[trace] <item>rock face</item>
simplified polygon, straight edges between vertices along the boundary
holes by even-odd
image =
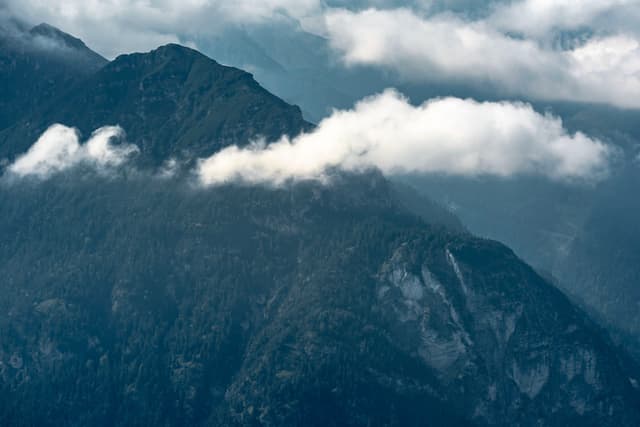
[[[554,279],[555,283],[577,303],[589,311],[602,325],[607,327],[617,342],[631,350],[636,358],[640,360],[640,227],[637,219],[640,212],[640,199],[636,196],[640,173],[636,157],[636,148],[632,147],[621,153],[610,177],[597,185],[564,184],[529,178],[519,178],[508,181],[488,178],[475,180],[433,177],[416,179],[411,183],[417,188],[422,188],[436,200],[456,207],[456,212],[468,228],[474,233],[494,238],[507,244],[528,262]]]
[[[232,186],[193,191],[185,182],[64,177],[40,185],[16,184],[0,189],[0,332],[0,425],[597,425],[635,426],[640,420],[639,371],[580,310],[502,245],[428,224],[399,208],[387,183],[379,176],[341,177],[330,187],[308,184],[273,190]]]
[[[589,411],[583,392],[595,397],[605,388],[602,378],[603,373],[612,367],[595,355],[598,347],[605,348],[607,344],[598,342],[586,330],[593,327],[583,314],[572,308],[562,296],[547,285],[509,251],[500,245],[485,241],[455,239],[427,252],[414,243],[400,246],[383,268],[383,283],[379,290],[380,303],[392,309],[385,312],[395,314],[397,335],[405,337],[406,351],[419,355],[422,360],[436,371],[439,379],[460,392],[454,397],[454,401],[465,401],[465,408],[472,408],[472,418],[496,425],[509,420],[508,425],[542,424],[555,423],[571,425],[577,414],[582,415]],[[605,418],[617,404],[615,398],[604,405],[597,399],[590,408]],[[631,383],[623,378],[618,385],[622,390]]]

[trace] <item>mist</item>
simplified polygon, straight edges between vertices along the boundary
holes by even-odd
[[[446,14],[426,18],[408,9],[381,10],[370,9],[363,11],[334,10],[326,15],[330,44],[347,66],[368,66],[384,68],[397,74],[404,80],[422,83],[457,81],[471,82],[478,87],[490,86],[498,93],[538,100],[556,101],[561,100],[610,104],[622,108],[640,108],[640,44],[634,35],[625,33],[607,33],[594,35],[584,42],[576,43],[567,49],[558,49],[545,43],[504,33],[489,21],[470,21]]]

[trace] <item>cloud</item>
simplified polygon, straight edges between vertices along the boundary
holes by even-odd
[[[31,22],[47,22],[83,38],[86,43],[108,58],[133,51],[148,51],[166,43],[189,42],[183,39],[183,35],[193,36],[214,33],[229,24],[258,23],[282,14],[302,19],[308,15],[318,15],[321,5],[321,0],[237,0],[232,2],[224,0],[35,0],[7,0],[9,8],[19,17]]]
[[[399,92],[389,89],[381,94],[361,100],[352,110],[336,111],[313,131],[292,139],[285,136],[268,146],[265,141],[255,142],[246,149],[231,145],[208,158],[197,161],[196,174],[202,185],[213,185],[236,181],[251,183],[268,183],[278,185],[291,180],[327,180],[332,170],[338,169],[355,172],[376,168],[388,175],[408,173],[432,173],[465,176],[489,175],[507,177],[523,174],[544,176],[556,180],[594,181],[606,176],[612,151],[603,143],[579,132],[572,135],[565,130],[560,119],[538,113],[528,104],[516,102],[478,102],[470,99],[438,98],[413,107]],[[78,166],[88,167],[101,173],[110,172],[126,163],[139,150],[137,146],[123,143],[114,144],[113,139],[124,139],[124,131],[118,126],[99,127],[83,145],[76,129],[57,124],[45,131],[29,150],[6,168],[9,177],[32,177],[43,180]],[[175,159],[169,159],[155,176],[166,179],[175,177],[181,166]]]
[[[640,45],[633,37],[619,35],[593,38],[572,50],[560,51],[542,47],[537,41],[507,36],[484,21],[468,22],[451,15],[439,15],[429,18],[424,18],[407,9],[382,10],[370,9],[359,12],[335,10],[326,15],[326,25],[331,45],[340,55],[347,65],[369,65],[383,67],[393,70],[405,78],[421,82],[462,81],[489,86],[503,95],[518,96],[534,99],[608,103],[625,108],[640,108]]]
[[[538,174],[554,179],[597,179],[606,174],[610,151],[604,144],[581,133],[569,135],[558,118],[537,114],[529,104],[501,102],[496,103],[450,98],[435,99],[415,107],[394,90],[388,90],[381,94],[361,101],[352,110],[335,112],[319,124],[315,131],[292,139],[285,137],[272,144],[257,143],[248,148],[229,147],[199,162],[197,174],[203,185],[213,185],[238,180],[250,183],[267,183],[280,184],[290,180],[325,180],[328,171],[337,168],[348,171],[360,171],[375,167],[387,174],[416,172],[421,173],[437,173],[466,176],[483,175],[510,176],[520,174]]]
[[[531,100],[571,101],[605,103],[624,108],[640,108],[640,0],[486,0],[239,0],[233,2],[214,0],[5,0],[15,15],[32,22],[46,21],[81,37],[92,47],[110,59],[121,53],[150,50],[166,43],[210,42],[220,30],[230,25],[254,25],[289,17],[308,23],[303,28],[312,29],[327,38],[335,53],[349,66],[374,66],[392,70],[403,78],[420,83],[464,83],[465,87],[481,87],[495,97],[520,97]],[[294,24],[281,26],[277,31],[298,31],[299,27]]]
[[[607,33],[628,32],[637,33],[640,19],[640,2],[636,0],[580,0],[568,1],[546,0],[522,0],[494,7],[494,11],[488,19],[495,27],[506,31],[515,32],[537,38],[547,38],[556,31],[570,31],[586,29]]]
[[[101,171],[112,169],[125,163],[131,156],[139,151],[135,145],[122,144],[118,145],[111,144],[113,139],[124,137],[124,131],[118,126],[109,126],[100,128],[94,132],[85,144],[80,144],[79,134],[76,129],[57,124],[47,129],[27,152],[18,158],[7,169],[11,175],[21,177],[35,177],[41,179],[45,179],[55,174],[75,167],[79,165],[87,165]]]

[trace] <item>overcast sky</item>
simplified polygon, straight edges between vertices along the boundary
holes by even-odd
[[[232,2],[224,0],[4,0],[12,14],[31,23],[48,22],[83,39],[91,47],[109,58],[133,51],[146,51],[173,41],[193,45],[195,40],[205,40],[227,26],[257,26],[275,21],[299,23],[291,26],[282,25],[282,31],[308,31],[325,37],[335,60],[346,67],[371,67],[385,70],[408,82],[431,84],[457,82],[492,88],[511,99],[592,102],[634,109],[640,107],[640,0],[500,0],[486,1],[460,0],[236,0]],[[254,147],[248,151],[231,148],[201,164],[202,181],[219,182],[250,169],[265,173],[254,180],[283,180],[290,176],[320,176],[325,168],[339,164],[346,168],[378,167],[390,173],[397,170],[506,175],[536,171],[552,178],[602,175],[608,154],[599,141],[579,133],[569,134],[558,119],[538,114],[525,104],[513,103],[478,104],[474,101],[450,98],[412,107],[400,93],[388,92],[358,103],[352,110],[334,113],[312,134],[293,140],[283,140],[274,148]],[[319,161],[312,164],[297,163],[303,170],[275,170],[268,167],[279,159],[290,166],[292,157],[302,153]],[[59,139],[60,129],[53,129],[27,161]],[[450,129],[436,126],[445,117],[451,117]],[[82,154],[77,140],[72,139],[67,145]],[[373,126],[379,118],[388,126]],[[430,161],[413,164],[413,159],[426,159]],[[325,147],[335,147],[335,151],[327,154]],[[353,156],[361,148],[365,154]],[[354,147],[356,141],[364,147]]]
[[[190,44],[229,25],[254,25],[290,17],[299,21],[306,30],[326,37],[338,60],[346,66],[366,66],[386,69],[409,81],[420,82],[456,80],[495,87],[507,95],[529,99],[601,102],[625,108],[640,108],[640,0],[526,0],[504,1],[436,0],[366,0],[355,1],[333,0],[168,0],[6,0],[13,13],[31,23],[48,22],[84,39],[90,46],[109,58],[132,51],[145,51],[170,42]]]

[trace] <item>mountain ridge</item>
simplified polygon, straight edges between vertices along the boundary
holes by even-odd
[[[9,337],[0,343],[0,391],[10,403],[0,415],[0,420],[24,420],[25,424],[55,425],[60,418],[95,425],[125,425],[160,422],[170,425],[422,425],[635,425],[640,419],[640,391],[634,386],[639,368],[613,347],[605,334],[561,293],[499,243],[429,225],[396,205],[390,185],[379,175],[337,177],[331,186],[307,182],[277,189],[233,185],[187,191],[183,183],[146,180],[85,180],[70,175],[37,185],[27,183],[0,188],[0,232],[9,237],[0,244],[1,302],[0,328]],[[40,389],[56,398],[41,400]],[[45,223],[48,231],[43,235],[38,231]]]
[[[309,181],[274,187],[229,184],[207,188],[193,185],[192,176],[158,180],[146,173],[106,176],[77,168],[43,180],[0,180],[0,330],[0,399],[0,425],[241,425],[485,425],[558,426],[569,425],[634,426],[640,424],[640,370],[587,315],[502,244],[470,235],[452,213],[393,184],[375,170],[357,174],[336,173],[328,184]],[[75,82],[41,108],[23,111],[23,117],[0,134],[0,159],[24,152],[53,121],[75,126],[85,135],[104,124],[121,124],[142,153],[138,165],[158,165],[174,156],[194,160],[231,144],[246,144],[260,135],[270,140],[310,129],[299,110],[266,91],[246,72],[222,65],[190,48],[170,44],[147,53],[124,55]]]
[[[147,163],[158,165],[172,157],[201,157],[210,155],[222,147],[232,144],[245,145],[257,138],[264,137],[272,141],[284,134],[295,135],[313,126],[304,121],[298,107],[291,106],[262,88],[249,73],[232,67],[226,67],[190,48],[170,43],[151,52],[121,55],[94,73],[76,83],[59,96],[50,101],[32,116],[0,134],[0,156],[11,158],[27,149],[47,127],[56,122],[76,127],[85,135],[102,126],[118,124],[126,130],[129,141],[140,147],[142,160]]]
[[[39,36],[58,41],[71,48],[78,50],[86,50],[93,52],[82,40],[71,35],[49,24],[43,22],[35,26],[29,30],[29,34],[33,36]],[[96,53],[100,58],[104,59],[102,56]]]
[[[0,131],[14,125],[24,114],[33,115],[50,99],[58,97],[67,87],[95,71],[107,63],[105,59],[85,46],[82,42],[68,45],[61,48],[60,39],[75,39],[71,36],[58,30],[53,31],[48,27],[37,26],[32,29],[17,23],[8,23],[0,19],[0,28],[5,28],[0,33],[0,74],[3,78],[0,82]]]

